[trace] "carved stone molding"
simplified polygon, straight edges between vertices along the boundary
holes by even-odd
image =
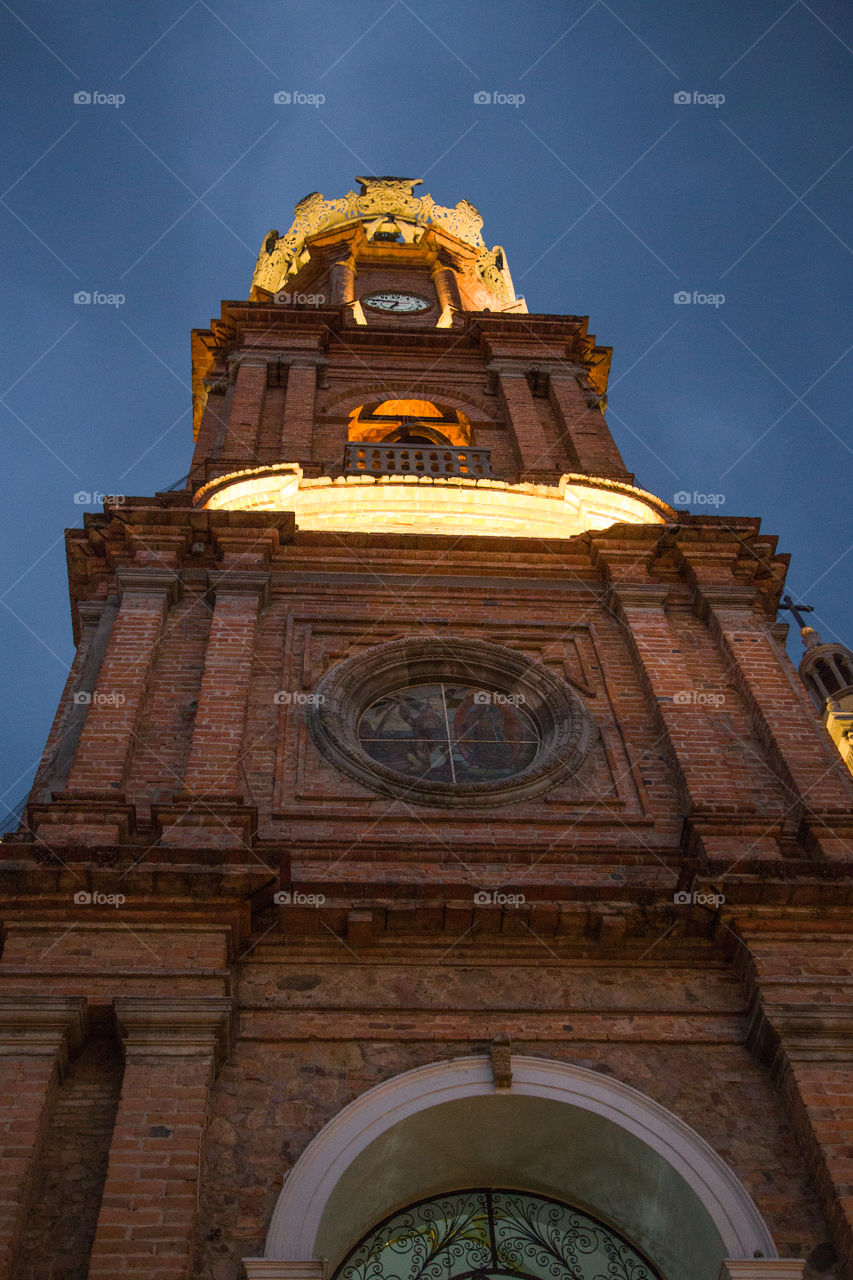
[[[802,1280],[805,1264],[805,1259],[757,1258],[741,1260],[729,1259],[724,1262],[720,1272],[719,1280]]]
[[[232,1040],[233,1006],[229,997],[117,997],[114,1001],[117,1024],[124,1040],[126,1053],[153,1054],[168,1056],[212,1055],[216,1071],[229,1052]]]
[[[270,572],[245,570],[221,570],[208,572],[208,582],[215,598],[225,595],[242,595],[252,597],[257,597],[262,607],[269,603],[270,581]]]
[[[506,1091],[512,1088],[512,1049],[510,1037],[505,1034],[494,1037],[489,1046],[489,1052],[495,1087],[496,1091]]]
[[[87,1034],[88,1024],[87,1002],[83,996],[41,996],[27,993],[19,996],[0,996],[0,1056],[58,1055],[60,1075],[65,1074],[70,1056],[80,1052]]]
[[[617,613],[629,608],[663,609],[670,592],[669,586],[652,583],[614,582],[607,588],[607,605]]]
[[[247,1280],[325,1280],[325,1268],[323,1260],[289,1261],[259,1258],[245,1258],[243,1264]]]
[[[161,591],[166,595],[169,603],[174,604],[180,597],[182,588],[179,576],[172,571],[152,568],[129,567],[117,569],[116,580],[120,598],[130,593],[150,594]]]
[[[342,771],[373,790],[413,802],[451,808],[501,805],[537,796],[573,774],[585,760],[592,738],[592,726],[585,707],[569,686],[544,666],[505,646],[454,635],[436,637],[410,637],[382,644],[357,654],[332,668],[318,685],[315,698],[308,710],[308,721],[316,746]],[[362,713],[377,699],[409,686],[448,680],[520,697],[525,713],[536,725],[541,745],[530,764],[502,780],[453,783],[404,775],[375,760],[363,749],[356,730]]]

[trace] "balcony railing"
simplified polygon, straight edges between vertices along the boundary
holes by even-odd
[[[489,450],[460,448],[452,446],[351,442],[346,445],[344,468],[345,474],[392,475],[407,474],[411,475],[440,476],[493,477]]]

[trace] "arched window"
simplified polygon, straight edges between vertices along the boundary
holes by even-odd
[[[841,677],[842,682],[845,687],[853,685],[853,670],[849,661],[844,656],[839,654],[835,658],[836,667]]]
[[[830,695],[837,691],[839,684],[836,674],[827,661],[820,659],[815,664],[815,670],[827,694]]]
[[[551,1198],[500,1188],[457,1191],[423,1200],[397,1212],[373,1229],[352,1250],[335,1273],[334,1280],[564,1280],[663,1280],[659,1272],[624,1238],[608,1226],[581,1211]]]

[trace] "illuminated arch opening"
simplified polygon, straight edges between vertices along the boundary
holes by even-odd
[[[471,425],[467,416],[457,409],[414,398],[402,398],[362,404],[351,412],[348,433],[348,441],[451,445],[466,447],[471,444],[472,436]]]

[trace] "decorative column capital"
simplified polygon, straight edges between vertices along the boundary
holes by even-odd
[[[60,1075],[66,1072],[70,1055],[78,1053],[83,1046],[88,1030],[88,1014],[86,998],[77,996],[44,996],[25,993],[14,996],[0,996],[0,1056],[53,1056],[58,1054]]]
[[[802,1280],[805,1263],[805,1259],[757,1258],[740,1260],[728,1259],[722,1265],[718,1280]]]
[[[130,594],[146,594],[163,593],[169,604],[174,604],[181,596],[181,584],[179,575],[173,571],[160,568],[136,568],[127,567],[116,570],[116,580],[120,599]]]
[[[243,1265],[247,1280],[325,1280],[325,1266],[322,1260],[291,1261],[260,1258],[244,1258]]]
[[[244,596],[257,599],[262,607],[269,603],[270,583],[270,573],[266,571],[238,570],[226,570],[209,571],[208,581],[215,600],[227,595]]]
[[[230,1050],[232,1038],[233,1008],[231,998],[225,997],[117,997],[114,1002],[117,1023],[125,1044],[126,1053],[155,1054],[170,1057],[181,1057],[211,1054],[216,1071]]]
[[[669,585],[650,582],[610,581],[607,590],[607,604],[617,614],[626,609],[638,608],[649,609],[664,609],[670,590]]]

